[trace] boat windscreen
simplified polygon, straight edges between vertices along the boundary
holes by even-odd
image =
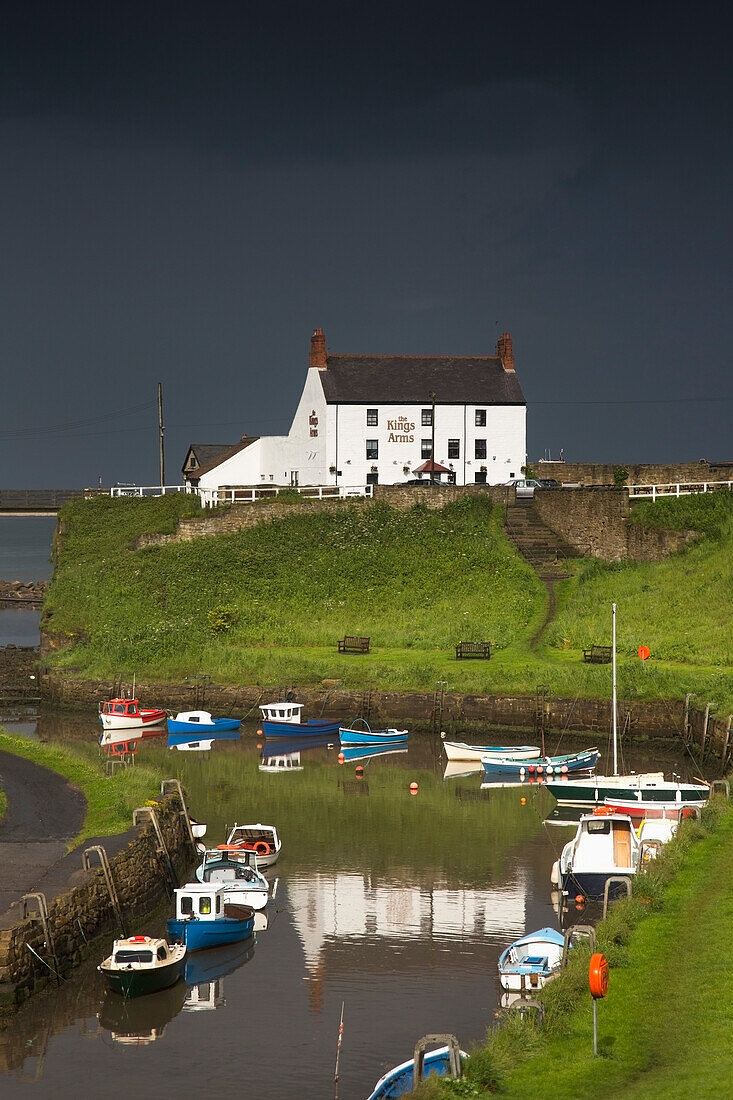
[[[153,957],[152,951],[148,950],[120,950],[115,953],[114,960],[117,965],[137,963],[152,963]]]

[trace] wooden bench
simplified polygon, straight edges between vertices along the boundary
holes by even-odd
[[[343,639],[338,640],[338,652],[343,653],[369,653],[370,649],[370,637],[348,636],[344,636]]]
[[[583,660],[587,663],[610,663],[612,659],[612,646],[593,645],[588,649],[583,649]]]
[[[461,641],[456,646],[456,659],[467,658],[478,658],[489,659],[491,655],[491,644],[487,642]]]

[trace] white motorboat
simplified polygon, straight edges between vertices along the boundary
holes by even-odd
[[[501,985],[506,991],[518,993],[527,993],[541,988],[560,968],[562,962],[565,939],[563,934],[550,927],[544,927],[517,940],[504,950],[499,959],[498,964]]]
[[[540,748],[536,746],[521,745],[517,746],[502,746],[472,745],[465,742],[447,740],[445,732],[441,732],[442,737],[448,762],[480,762],[482,757],[495,758],[504,758],[512,760],[533,759],[540,757]]]
[[[612,877],[633,877],[638,871],[641,861],[641,843],[630,815],[616,814],[610,807],[597,807],[593,812],[581,815],[575,837],[565,845],[551,872],[551,882],[567,897],[581,897],[597,900],[603,897],[607,880]]]
[[[282,843],[279,837],[275,826],[260,823],[252,824],[239,824],[235,823],[229,833],[226,844],[221,846],[219,850],[227,851],[231,859],[238,859],[240,853],[255,852],[257,869],[266,869],[276,863],[282,847]]]

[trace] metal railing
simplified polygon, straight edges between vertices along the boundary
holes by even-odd
[[[655,500],[659,497],[665,497],[704,493],[722,490],[733,491],[733,480],[726,481],[706,481],[682,483],[645,484],[635,485],[628,485],[629,498],[646,498]]]

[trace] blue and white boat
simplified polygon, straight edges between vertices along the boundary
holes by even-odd
[[[168,938],[173,942],[185,944],[189,952],[245,940],[253,935],[255,914],[251,907],[241,904],[235,904],[226,900],[229,893],[226,885],[195,882],[175,889],[175,917],[167,921]]]
[[[235,734],[240,728],[241,723],[239,719],[231,718],[213,718],[210,712],[202,710],[193,710],[178,713],[175,718],[168,718],[167,725],[169,735],[174,734],[200,735],[219,736],[226,734]]]
[[[303,704],[285,701],[281,701],[259,706],[262,716],[262,731],[266,738],[295,738],[302,739],[314,737],[338,737],[340,724],[339,720],[313,719],[302,721],[302,712]]]
[[[350,727],[339,727],[340,744],[344,746],[377,745],[388,746],[406,742],[408,737],[408,731],[391,728],[380,730],[372,730],[368,722],[358,717]]]
[[[552,928],[546,927],[516,940],[502,952],[498,962],[498,968],[502,987],[509,992],[521,993],[528,992],[541,988],[561,967],[564,945],[564,935]]]
[[[616,813],[609,807],[597,807],[593,812],[581,815],[575,837],[564,846],[559,859],[551,869],[551,883],[566,897],[582,897],[592,900],[602,899],[608,878],[615,877],[632,878],[639,869],[641,861],[641,843],[630,815]]]
[[[502,758],[484,757],[481,762],[487,779],[502,775],[511,775],[520,779],[553,776],[559,777],[578,772],[589,772],[593,770],[600,756],[597,747],[578,753],[552,757],[548,756],[524,760],[518,760],[506,757]]]
[[[367,1100],[390,1100],[412,1093],[414,1088],[415,1063],[420,1057],[418,1044],[413,1058],[394,1067],[380,1078]],[[422,1078],[432,1075],[460,1077],[462,1072],[462,1063],[467,1057],[467,1053],[459,1049],[457,1041],[453,1038],[451,1044],[439,1047],[422,1055]]]
[[[269,899],[269,884],[266,878],[257,868],[257,853],[253,850],[244,849],[237,845],[236,854],[227,850],[228,846],[206,851],[195,873],[197,881],[206,884],[215,884],[224,888],[224,901],[243,905],[255,910],[264,909]]]

